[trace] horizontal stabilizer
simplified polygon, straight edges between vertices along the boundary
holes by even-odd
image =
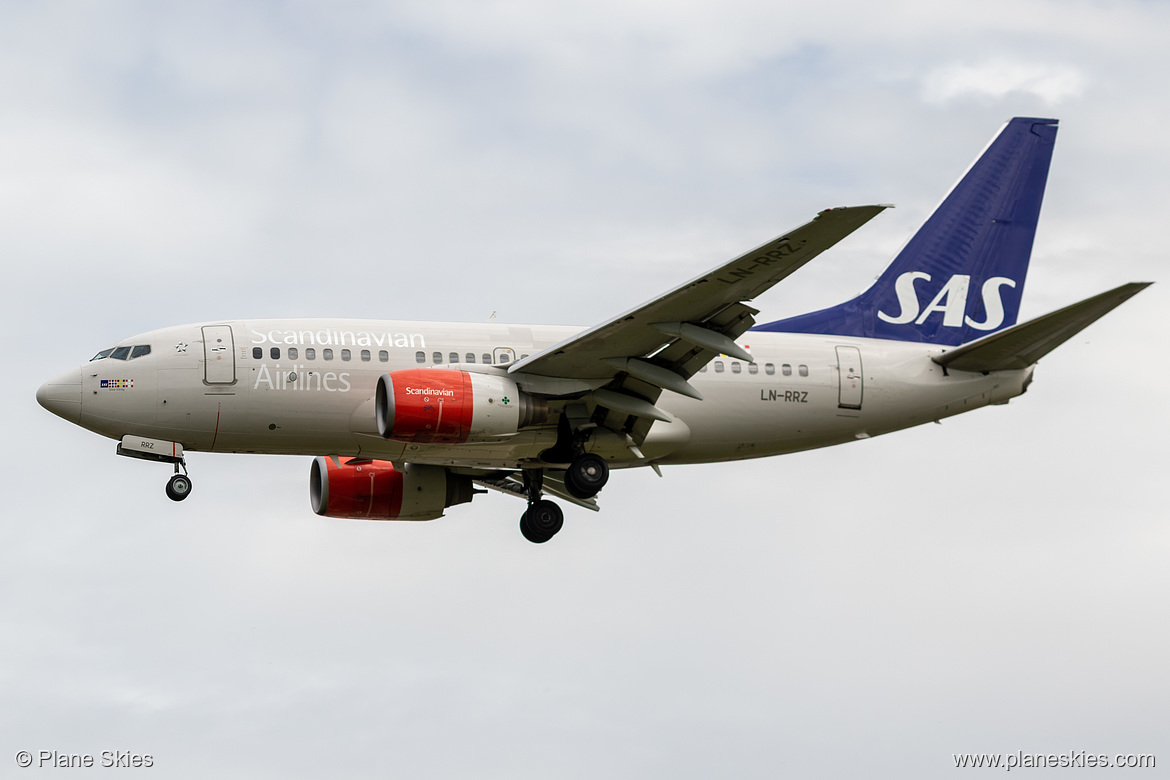
[[[934,358],[935,362],[949,369],[981,372],[1022,369],[1030,366],[1088,326],[1151,284],[1145,283],[1130,283],[970,343]]]

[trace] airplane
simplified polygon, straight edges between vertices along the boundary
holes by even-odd
[[[1151,283],[1130,283],[1026,322],[1016,323],[1057,130],[1058,120],[1020,117],[1009,120],[871,287],[844,304],[760,325],[749,302],[889,207],[878,205],[827,209],[812,220],[646,303],[591,327],[331,319],[228,320],[167,327],[124,340],[38,388],[37,401],[51,413],[118,442],[117,454],[174,465],[165,492],[176,502],[191,495],[186,452],[268,453],[312,456],[309,484],[312,511],[333,519],[430,520],[490,489],[526,500],[519,526],[525,539],[544,544],[563,528],[563,510],[546,495],[594,510],[612,469],[717,462],[784,454],[864,439],[1000,403],[1026,392],[1039,359]]]

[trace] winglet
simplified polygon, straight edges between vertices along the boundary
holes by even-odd
[[[949,369],[983,372],[1020,369],[1030,366],[1101,317],[1152,284],[1152,282],[1126,284],[1104,293],[970,343],[934,358],[935,362]]]

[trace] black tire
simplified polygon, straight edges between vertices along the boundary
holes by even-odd
[[[531,526],[528,521],[528,512],[526,511],[520,516],[520,531],[524,538],[530,542],[538,544],[549,540],[536,532]]]
[[[591,453],[582,455],[573,460],[565,473],[565,482],[566,488],[570,494],[579,499],[588,499],[594,497],[607,483],[609,475],[609,467],[605,460],[599,456]]]
[[[541,544],[551,539],[563,527],[563,513],[559,506],[551,501],[543,500],[533,503],[522,515],[520,521],[520,529],[523,536],[532,543]]]
[[[166,495],[173,501],[181,501],[189,496],[192,488],[191,480],[185,475],[175,474],[168,482],[166,486]]]

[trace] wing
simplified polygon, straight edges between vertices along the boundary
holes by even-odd
[[[751,356],[733,341],[753,325],[756,310],[744,303],[764,292],[884,210],[884,205],[826,209],[811,221],[657,298],[510,366],[509,370],[519,381],[525,376],[553,377],[588,381],[595,389],[590,397],[592,422],[629,435],[639,445],[655,419],[670,419],[654,405],[663,388],[701,399],[687,380],[717,354],[724,353],[752,363]]]

